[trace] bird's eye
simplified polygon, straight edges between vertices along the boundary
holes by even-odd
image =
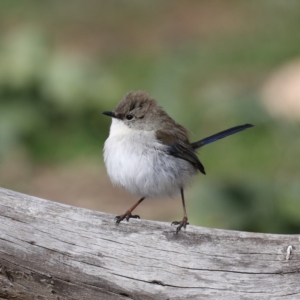
[[[128,120],[132,120],[133,119],[133,115],[128,114],[127,116],[126,114],[126,119]]]

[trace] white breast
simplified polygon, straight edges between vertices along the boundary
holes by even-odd
[[[180,188],[185,186],[192,176],[197,172],[196,168],[186,161],[169,155],[165,152],[167,147],[156,140],[154,131],[145,131],[132,129],[125,125],[123,121],[113,118],[109,136],[105,143],[104,150],[104,159],[108,174],[113,184],[122,186],[133,194],[144,197],[171,196],[180,192]]]

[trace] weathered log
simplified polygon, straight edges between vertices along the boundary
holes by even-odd
[[[7,190],[0,188],[0,299],[81,299],[259,299],[300,299],[300,274],[299,235],[278,235],[231,231],[190,226],[177,235],[170,224],[141,220],[131,220],[116,226],[112,215],[56,203]]]

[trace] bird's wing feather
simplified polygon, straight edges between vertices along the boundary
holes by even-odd
[[[185,160],[189,162],[197,168],[201,173],[206,174],[205,171],[204,167],[193,150],[177,143],[170,146],[169,147],[168,152],[169,154],[174,156]]]
[[[187,161],[197,168],[201,173],[206,174],[205,171],[204,167],[198,158],[196,154],[190,144],[188,140],[186,135],[181,135],[179,138],[180,132],[172,132],[172,133],[160,130],[156,132],[156,136],[159,141],[164,144],[168,146],[167,151],[167,153],[175,157],[186,160]]]

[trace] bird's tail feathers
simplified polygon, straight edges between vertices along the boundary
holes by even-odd
[[[245,129],[253,127],[255,125],[250,124],[246,124],[244,125],[236,126],[220,132],[208,137],[193,143],[191,143],[192,148],[196,150],[197,149],[213,142],[239,132],[245,130]]]

